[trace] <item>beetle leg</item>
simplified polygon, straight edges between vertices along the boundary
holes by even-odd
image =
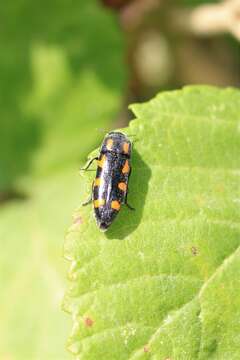
[[[128,192],[126,195],[124,204],[131,210],[135,210],[135,208],[128,204],[127,199]]]
[[[90,159],[87,163],[85,167],[80,169],[81,170],[87,170],[89,168],[93,161],[98,160],[98,157],[93,157],[95,158]]]
[[[92,201],[92,195],[86,202],[82,203],[82,207],[83,206],[89,205]]]
[[[135,208],[128,204],[127,199],[128,193],[127,191],[125,198],[124,204],[131,210],[135,210]],[[128,177],[129,179],[131,174],[132,169],[130,167],[130,171]]]
[[[82,206],[85,206],[89,204],[93,201],[93,194],[94,180],[92,183],[92,192],[89,198],[86,202],[82,203]]]
[[[126,202],[125,201],[125,205],[131,210],[137,210],[135,208],[130,205]]]

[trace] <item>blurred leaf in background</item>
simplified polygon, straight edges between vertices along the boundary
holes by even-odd
[[[47,169],[66,166],[66,163],[82,159],[102,135],[98,129],[109,127],[121,105],[121,97],[125,80],[125,70],[123,66],[123,42],[112,15],[104,10],[94,1],[72,2],[70,7],[68,1],[41,2],[37,3],[27,0],[18,3],[5,3],[0,6],[2,21],[0,35],[1,43],[0,72],[1,84],[0,132],[2,136],[0,157],[1,179],[0,185],[3,189],[13,184],[18,176],[26,172],[34,152],[38,149],[34,163],[36,172],[40,173]]]
[[[68,323],[60,308],[65,273],[61,253],[63,237],[73,210],[78,204],[79,185],[78,170],[88,151],[98,144],[102,134],[99,128],[107,129],[113,126],[122,105],[122,96],[126,75],[123,63],[124,43],[114,15],[99,6],[98,1],[46,1],[36,2],[23,0],[19,2],[9,2],[0,4],[0,89],[1,93],[0,122],[0,193],[4,194],[16,190],[24,192],[26,200],[19,202],[13,200],[0,207],[0,238],[1,244],[0,267],[0,359],[22,360],[37,359],[64,359],[69,357],[65,350]]]
[[[155,95],[160,90],[173,89],[178,88],[186,84],[210,84],[218,86],[231,86],[240,87],[240,48],[239,15],[239,0],[218,1],[210,0],[181,0],[169,1],[147,0],[132,0],[128,1],[102,0],[105,5],[115,10],[118,14],[122,28],[128,39],[128,56],[130,72],[129,80],[129,103],[139,101],[147,100]],[[114,6],[120,2],[121,8]]]

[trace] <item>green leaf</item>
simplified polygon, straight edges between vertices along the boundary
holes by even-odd
[[[137,117],[125,131],[136,136],[132,161],[132,173],[129,186],[129,201],[137,210],[131,213],[124,206],[118,217],[106,233],[101,233],[97,227],[90,208],[80,208],[76,215],[77,220],[69,231],[65,244],[65,257],[71,261],[70,276],[72,284],[65,297],[64,308],[72,315],[73,325],[68,348],[82,360],[103,359],[108,360],[167,359],[240,359],[239,342],[240,325],[239,298],[240,188],[239,184],[240,148],[240,91],[232,89],[223,90],[206,86],[193,86],[176,91],[162,93],[152,100],[144,104],[136,104],[131,107]],[[88,172],[83,175],[81,200],[85,200],[89,194],[94,173]]]
[[[42,141],[43,145],[38,151],[34,160],[34,169],[36,174],[42,174],[66,167],[70,163],[83,161],[87,154],[97,143],[101,138],[103,132],[110,128],[115,120],[121,105],[123,87],[125,79],[125,69],[123,63],[123,44],[122,37],[115,20],[104,8],[92,1],[82,1],[75,10],[80,15],[69,19],[67,14],[65,21],[72,26],[76,26],[74,33],[63,41],[59,41],[54,44],[35,42],[31,49],[31,68],[33,76],[32,88],[26,102],[26,111],[35,117],[40,116],[43,127]],[[100,52],[104,56],[99,56]]]
[[[17,6],[9,3],[0,3],[0,12],[6,21],[0,35],[0,78],[1,103],[0,110],[0,132],[1,136],[0,149],[0,192],[11,190],[19,185],[19,179],[33,173],[37,176],[55,172],[83,160],[88,152],[96,146],[102,135],[100,129],[108,129],[112,127],[122,103],[122,93],[126,77],[123,57],[124,49],[123,37],[113,13],[108,12],[97,0],[81,0],[81,2],[71,2],[64,0],[51,2],[43,0],[38,4],[28,0],[22,0]]]
[[[1,294],[0,301],[0,359],[13,359],[19,360],[34,359],[63,360],[71,358],[65,347],[67,334],[70,330],[70,324],[67,318],[61,310],[61,303],[65,285],[64,276],[67,270],[63,267],[62,252],[63,235],[67,226],[71,221],[71,212],[77,205],[76,193],[79,187],[79,177],[75,169],[70,170],[32,184],[33,198],[19,203],[15,202],[5,207],[0,208],[0,241],[1,245],[0,262],[0,290]]]

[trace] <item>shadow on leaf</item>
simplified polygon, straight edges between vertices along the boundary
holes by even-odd
[[[123,206],[117,218],[106,233],[106,237],[110,239],[116,239],[121,240],[125,238],[133,232],[138,226],[141,220],[143,212],[146,197],[148,189],[148,185],[151,175],[151,171],[149,167],[142,159],[138,152],[134,148],[132,158],[132,171],[129,183],[128,202],[136,210],[132,211],[126,207],[128,206]]]

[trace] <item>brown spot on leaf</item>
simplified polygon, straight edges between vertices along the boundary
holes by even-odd
[[[81,216],[79,215],[80,216],[76,216],[73,221],[74,226],[75,225],[79,225],[83,223],[83,220]]]
[[[196,246],[192,246],[191,249],[192,255],[196,256],[198,254],[198,250]]]
[[[93,319],[89,318],[91,317],[86,317],[84,320],[85,326],[88,327],[92,327],[93,323],[94,323]]]
[[[143,349],[144,352],[146,353],[150,352],[150,349],[148,345],[145,345]]]
[[[204,207],[206,204],[206,199],[201,195],[197,195],[195,198],[196,202],[199,208],[200,207]]]
[[[218,184],[215,189],[217,189],[215,190],[219,193],[224,193],[224,189],[225,191],[224,186],[223,184]]]

